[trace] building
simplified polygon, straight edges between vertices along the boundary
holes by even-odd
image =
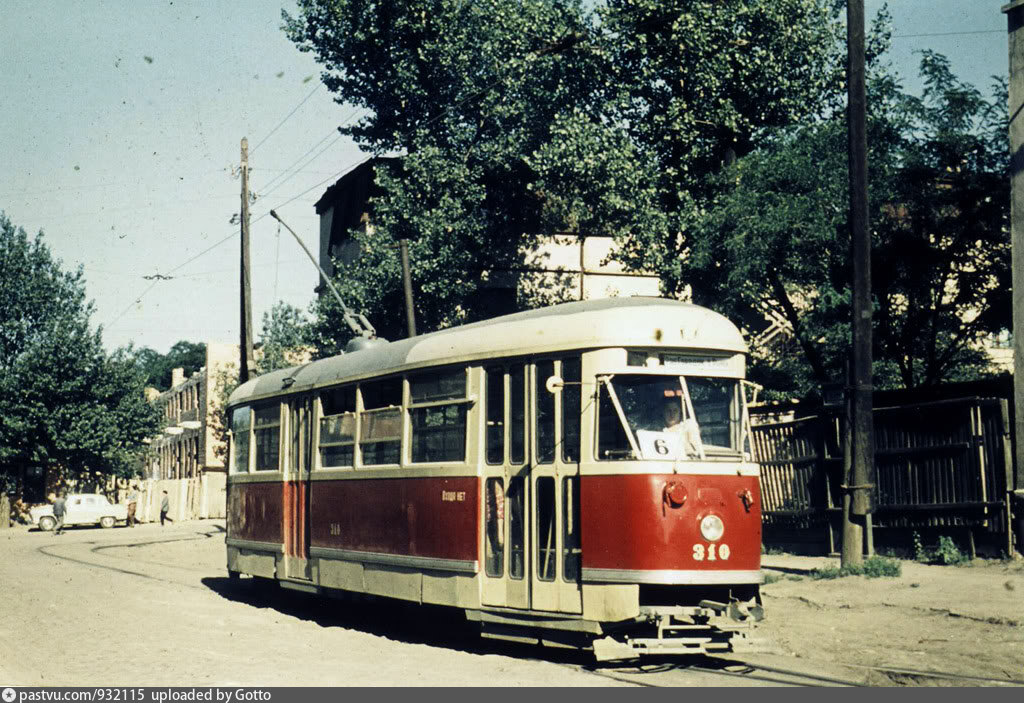
[[[182,368],[173,369],[171,388],[163,393],[150,389],[150,401],[162,411],[165,426],[163,432],[151,442],[152,456],[146,472],[146,478],[157,482],[176,481],[180,483],[169,494],[180,498],[177,515],[187,518],[223,517],[225,508],[225,448],[221,433],[219,411],[225,395],[222,388],[224,382],[232,382],[237,374],[239,353],[237,344],[207,343],[205,366],[186,379]]]
[[[572,234],[550,235],[533,235],[536,242],[520,266],[512,270],[494,270],[484,272],[483,277],[491,300],[506,299],[507,312],[512,310],[518,294],[557,290],[564,293],[563,299],[584,299],[639,295],[659,296],[660,292],[658,275],[628,272],[612,258],[615,252],[615,241],[609,236],[579,236]],[[352,230],[373,227],[369,203],[376,190],[374,179],[376,168],[398,160],[393,157],[374,157],[359,164],[342,176],[326,190],[315,206],[320,219],[319,264],[328,275],[334,275],[334,260],[347,264],[356,260],[360,253],[358,243],[349,235]]]

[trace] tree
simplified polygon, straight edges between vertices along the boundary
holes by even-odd
[[[157,413],[146,403],[143,393],[144,380],[132,349],[122,349],[109,356],[103,350],[100,331],[89,328],[92,304],[87,302],[81,269],[73,273],[64,272],[46,247],[41,233],[32,240],[0,212],[0,302],[6,314],[0,319],[0,471],[11,477],[25,464],[57,465],[76,473],[88,470],[124,475],[132,474],[143,451],[142,439],[158,430]]]
[[[185,340],[180,340],[173,345],[164,356],[149,348],[143,348],[137,352],[137,362],[146,377],[147,384],[160,390],[165,391],[171,388],[173,369],[178,368],[183,368],[186,379],[204,366],[206,362],[206,343],[198,343]]]
[[[257,363],[257,373],[262,374],[299,364],[312,353],[310,323],[302,311],[283,301],[278,301],[270,310],[264,313],[260,335],[260,354]]]
[[[1008,227],[1008,159],[1005,88],[998,86],[991,101],[954,78],[944,57],[925,51],[920,65],[926,88],[920,99],[903,93],[891,75],[877,75],[870,86],[869,151],[876,387],[912,387],[974,377],[984,372],[988,361],[980,348],[983,337],[1010,326],[1010,258]],[[803,395],[843,377],[843,363],[849,349],[850,284],[845,122],[837,118],[783,133],[721,175],[713,184],[720,189],[694,227],[692,254],[681,265],[682,279],[693,281],[696,301],[710,301],[735,318],[752,321],[766,309],[790,323],[792,346],[780,349],[754,349],[755,375],[779,393]]]
[[[345,130],[364,148],[377,154],[400,152],[401,162],[377,175],[382,195],[374,201],[374,231],[357,234],[363,253],[357,264],[339,271],[338,284],[351,306],[371,311],[375,323],[388,337],[401,335],[403,308],[396,239],[410,238],[420,327],[427,330],[507,311],[482,292],[496,278],[518,270],[534,234],[616,235],[633,267],[667,271],[669,291],[678,288],[678,256],[687,248],[685,233],[703,177],[729,154],[745,154],[762,130],[787,124],[825,107],[820,97],[836,76],[836,23],[826,0],[733,0],[717,3],[683,0],[670,13],[656,0],[614,0],[593,12],[578,0],[484,0],[386,0],[369,4],[352,0],[300,0],[296,17],[285,14],[286,32],[301,50],[313,52],[324,68],[323,79],[339,100],[368,109],[365,118]],[[320,346],[326,351],[331,331],[341,329],[335,303],[324,296],[317,309]],[[548,290],[514,304],[522,306],[557,300],[562,291]]]

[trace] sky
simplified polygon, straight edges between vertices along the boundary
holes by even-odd
[[[320,68],[310,54],[300,53],[281,31],[281,10],[294,8],[289,0],[4,0],[0,34],[0,211],[32,235],[42,230],[45,242],[67,270],[83,267],[88,297],[95,302],[94,324],[101,326],[108,351],[130,343],[165,353],[176,341],[239,342],[239,239],[231,218],[239,211],[241,185],[237,177],[241,138],[249,139],[250,188],[258,197],[251,207],[252,320],[258,336],[263,315],[279,299],[306,310],[319,274],[291,235],[266,214],[274,208],[314,253],[318,251],[318,221],[313,205],[330,184],[364,157],[356,146],[337,133],[337,127],[359,116],[351,106],[336,103],[320,81]],[[999,0],[889,0],[894,30],[891,59],[909,91],[918,91],[916,50],[932,49],[948,55],[957,77],[987,90],[992,76],[1007,74],[1006,23]],[[864,0],[869,22],[883,2]]]

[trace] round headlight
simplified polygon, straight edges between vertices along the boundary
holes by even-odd
[[[707,515],[700,521],[700,532],[705,539],[712,542],[720,539],[724,533],[724,525],[721,519],[715,515]]]

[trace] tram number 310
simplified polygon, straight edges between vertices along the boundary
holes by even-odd
[[[713,543],[706,545],[698,543],[693,545],[693,559],[697,561],[709,560],[707,561],[724,560],[728,560],[731,553],[730,547],[726,544],[717,545]]]

